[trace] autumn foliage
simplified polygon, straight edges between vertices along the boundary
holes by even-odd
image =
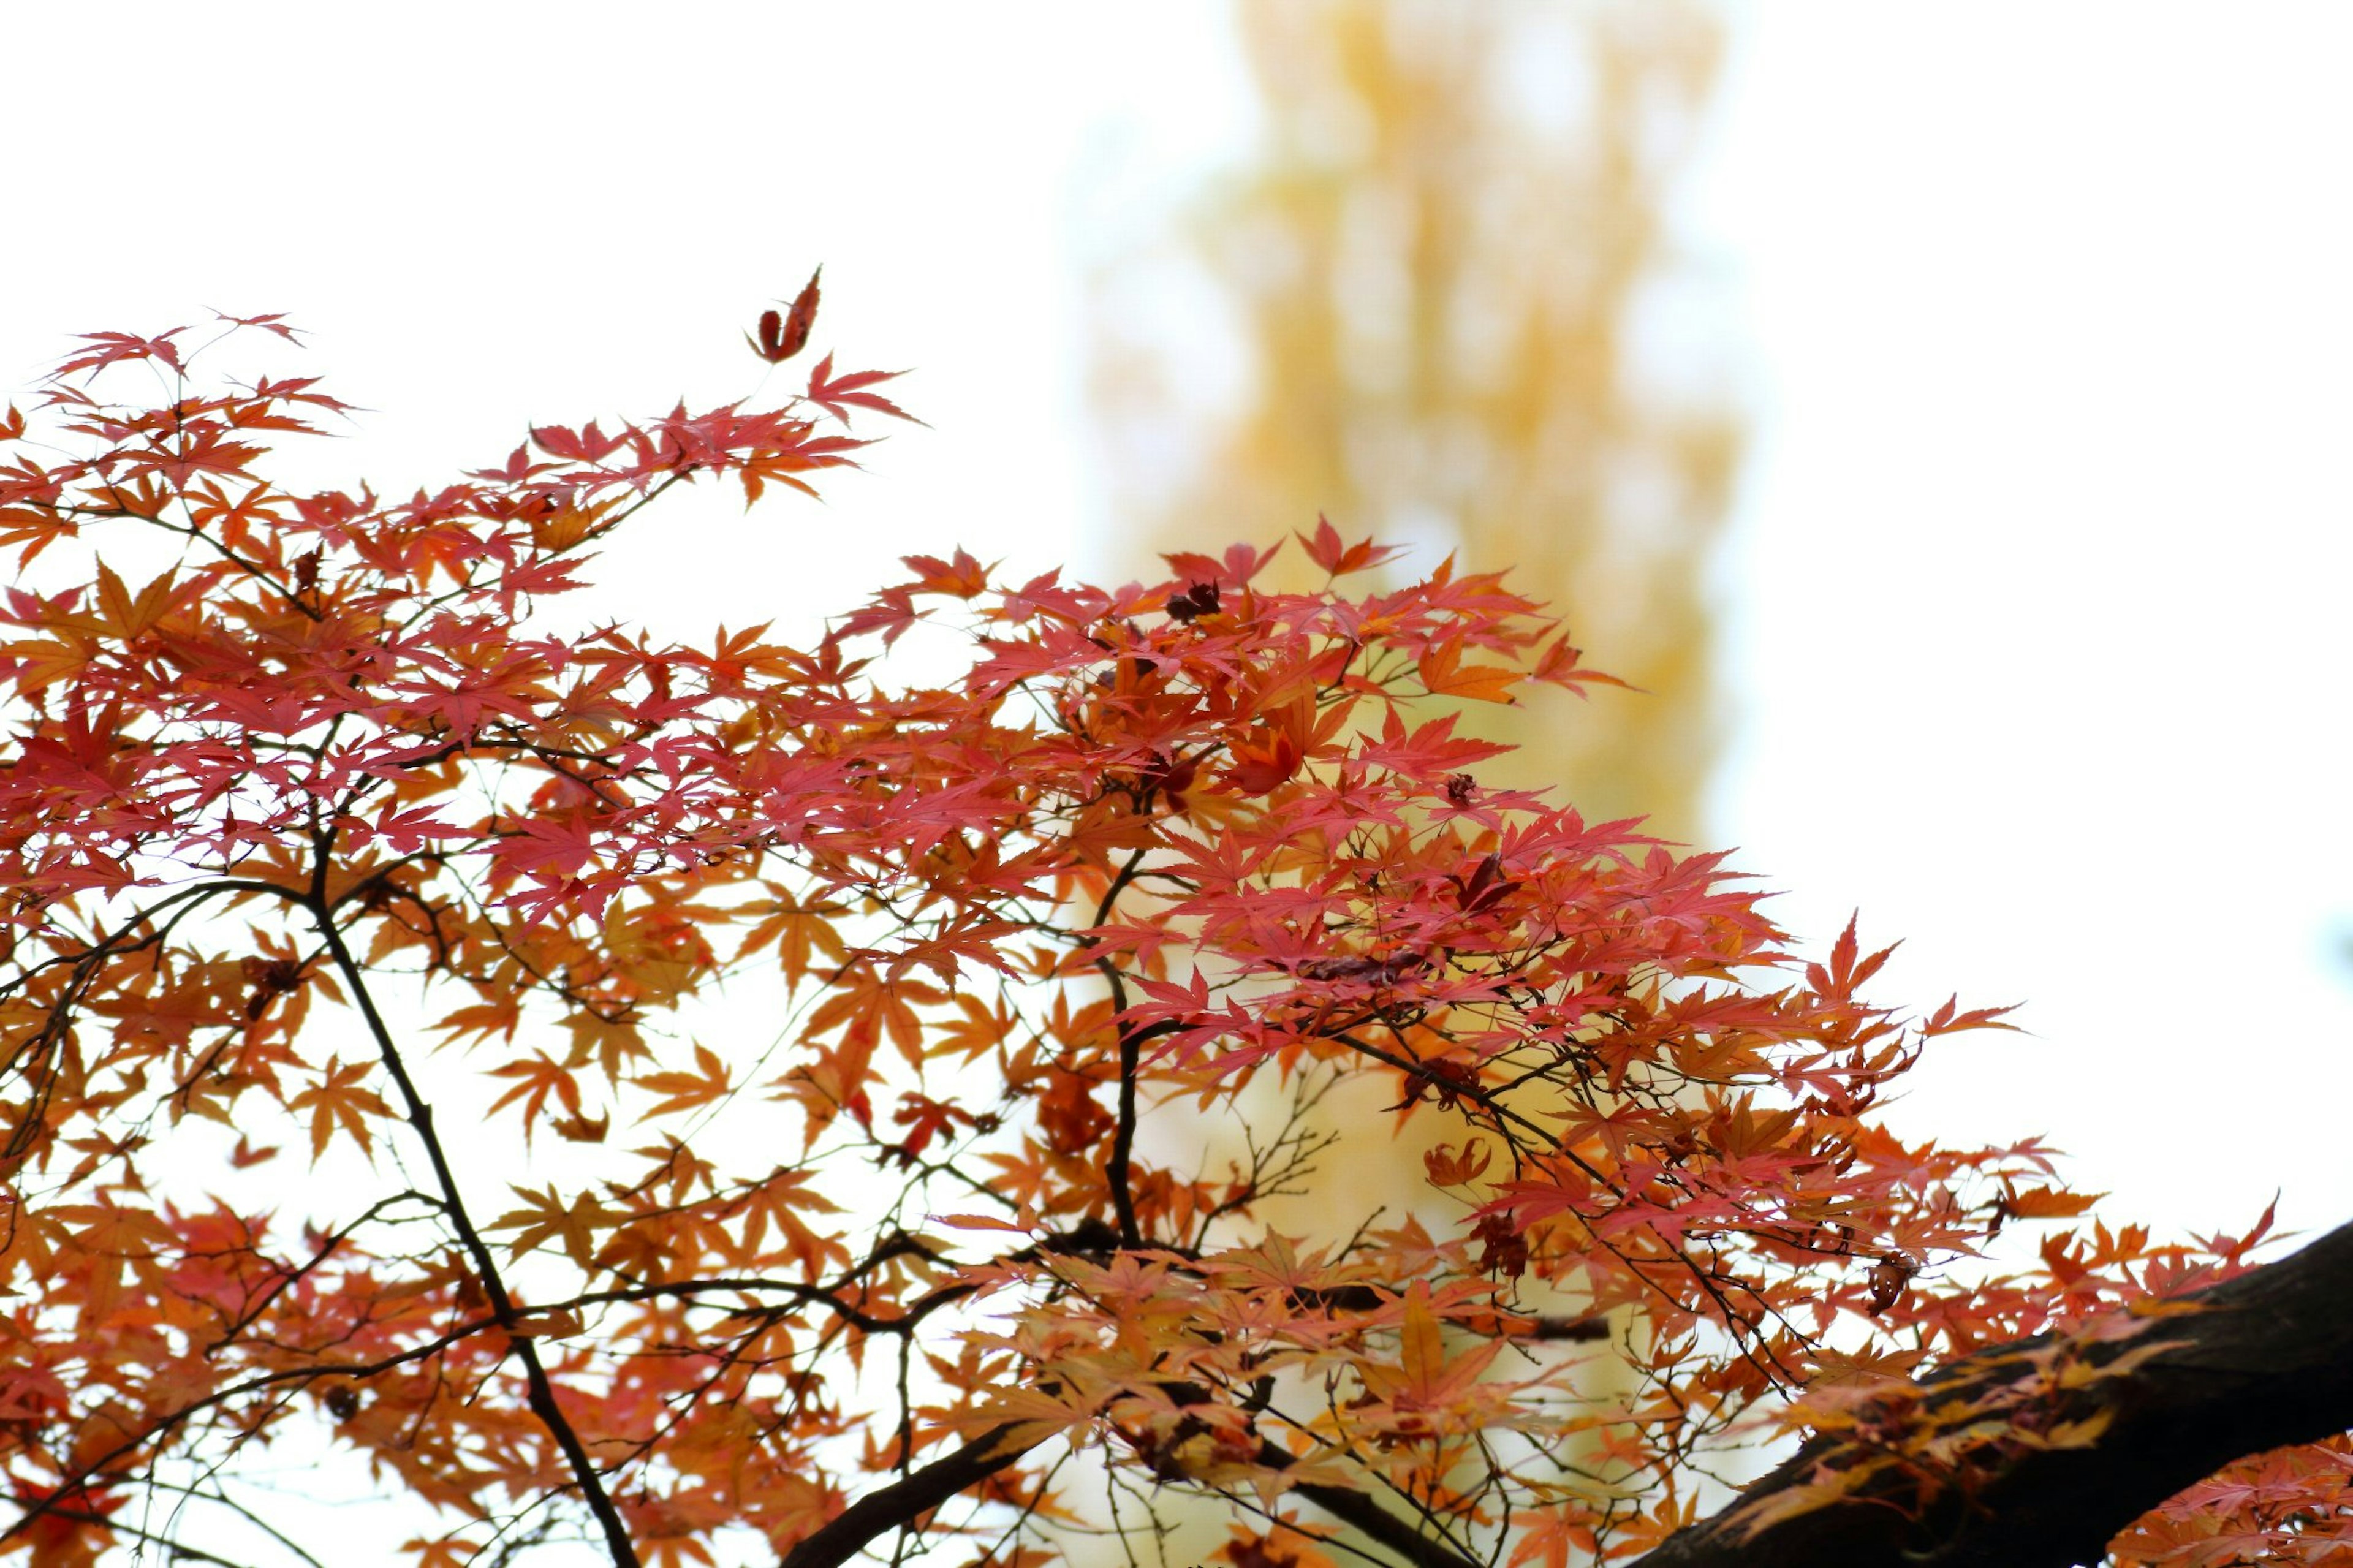
[[[2047,1327],[2114,1340],[2163,1321],[2112,1310],[2240,1267],[2251,1237],[2162,1247],[2137,1227],[2052,1229],[2002,1265],[1983,1256],[2002,1228],[2081,1215],[2042,1149],[1910,1146],[1874,1122],[1873,1106],[1928,1041],[1999,1020],[1950,1003],[1914,1018],[1864,999],[1881,961],[1848,931],[1819,963],[1792,956],[1747,882],[1626,822],[1591,822],[1454,727],[1448,705],[1577,692],[1605,677],[1501,578],[1440,563],[1415,581],[1323,521],[1296,541],[1327,584],[1299,595],[1253,587],[1273,547],[1169,556],[1166,580],[1110,589],[931,557],[797,647],[757,626],[685,644],[613,624],[558,636],[547,616],[607,539],[682,483],[806,490],[894,405],[827,357],[786,402],[536,430],[501,461],[402,500],[273,484],[271,446],[346,414],[311,380],[209,381],[184,332],[92,335],[0,433],[0,535],[22,564],[5,602],[7,751],[0,770],[0,1481],[15,1500],[0,1551],[58,1568],[137,1549],[294,1535],[248,1470],[282,1476],[289,1454],[357,1455],[381,1493],[408,1496],[406,1558],[427,1568],[582,1540],[616,1563],[837,1562],[852,1552],[1029,1568],[1113,1525],[1145,1551],[1164,1497],[1213,1499],[1234,1568],[1321,1563],[1342,1528],[1378,1555],[1561,1567],[1639,1555],[1716,1499],[1696,1478],[1767,1422],[1878,1427],[1926,1506],[2029,1445],[2096,1441],[2037,1417],[2061,1351],[1953,1407],[1912,1414],[1871,1396],[1879,1381]],[[1385,1157],[1406,1118],[1442,1123],[1410,1213],[1351,1206],[1345,1161]],[[2196,1493],[2144,1531],[2151,1563],[2246,1519],[2244,1490]],[[800,352],[817,312],[817,280],[751,337],[772,364]],[[281,321],[225,321],[229,352]]]

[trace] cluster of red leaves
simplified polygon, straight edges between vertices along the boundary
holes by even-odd
[[[1259,587],[1271,550],[1171,557],[1167,580],[1106,590],[929,557],[803,648],[754,629],[689,645],[611,626],[566,641],[534,627],[591,548],[676,484],[732,477],[750,498],[850,460],[849,410],[898,411],[826,360],[787,404],[536,431],[501,464],[408,500],[281,490],[263,473],[270,442],[344,407],[302,378],[198,391],[178,334],[95,337],[1,433],[0,535],[28,569],[5,599],[8,752],[0,767],[0,1468],[21,1508],[0,1544],[60,1568],[143,1535],[121,1505],[158,1486],[204,1500],[168,1512],[192,1543],[261,1440],[324,1433],[438,1514],[410,1547],[431,1568],[514,1531],[584,1529],[618,1561],[706,1562],[731,1533],[791,1552],[860,1498],[977,1443],[988,1460],[956,1508],[888,1521],[1032,1563],[1073,1517],[1060,1456],[1092,1455],[1117,1486],[1182,1487],[1290,1520],[1301,1496],[1375,1495],[1464,1552],[1559,1564],[1632,1556],[1692,1515],[1689,1468],[1740,1416],[1865,1345],[1907,1367],[2066,1321],[2237,1260],[2230,1247],[2157,1248],[2139,1232],[2056,1237],[2021,1275],[1947,1276],[2004,1223],[2077,1214],[2040,1150],[1907,1146],[1869,1114],[1926,1038],[1997,1021],[1951,1005],[1912,1021],[1861,998],[1881,961],[1846,933],[1824,964],[1803,964],[1725,866],[1493,781],[1504,748],[1463,739],[1431,704],[1601,681],[1527,599],[1448,563],[1410,585],[1352,596],[1337,582],[1388,557],[1322,524],[1302,544],[1330,580],[1310,594]],[[1380,1216],[1330,1185],[1313,1235],[1274,1228],[1267,1205],[1333,1173],[1314,1104],[1359,1083],[1389,1110],[1339,1134],[1381,1145],[1402,1117],[1452,1118],[1420,1207]],[[933,620],[966,651],[938,685],[892,685],[874,657]],[[1236,1563],[1322,1561],[1290,1525],[1229,1548]],[[773,363],[806,342],[816,281],[753,345]],[[2178,1512],[2224,1524],[2260,1507],[2261,1477]],[[145,374],[165,392],[146,405],[101,400],[97,383]],[[142,532],[165,546],[144,583],[118,573]],[[309,1183],[255,1185],[276,1161],[321,1172]]]
[[[2141,1520],[2112,1543],[2112,1555],[2121,1568],[2237,1568],[2242,1564],[2299,1563],[2340,1565],[2353,1562],[2353,1440],[2338,1439],[2326,1443],[2275,1450],[2240,1460]]]

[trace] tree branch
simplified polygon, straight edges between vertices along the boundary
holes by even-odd
[[[1114,1137],[1106,1170],[1107,1186],[1122,1246],[1138,1247],[1143,1240],[1135,1209],[1133,1188],[1132,1160],[1138,1111],[1137,1079],[1141,1060],[1142,1036],[1124,1018],[1128,1004],[1123,977],[1116,965],[1099,956],[1093,963],[1108,982],[1115,1016],[1123,1016],[1118,1030],[1119,1073]],[[1109,885],[1099,904],[1093,923],[1098,928],[1108,920],[1122,891],[1130,884],[1145,860],[1145,849],[1134,851]]]
[[[778,1568],[838,1568],[872,1541],[894,1528],[902,1527],[1020,1458],[1044,1438],[1018,1441],[1016,1425],[997,1426],[950,1454],[864,1496],[785,1554]]]
[[[1444,1541],[1415,1529],[1411,1523],[1381,1507],[1370,1495],[1337,1487],[1306,1481],[1293,1488],[1294,1491],[1377,1543],[1390,1548],[1415,1568],[1480,1568],[1477,1560],[1463,1554]],[[1260,1462],[1271,1468],[1287,1467],[1293,1458],[1272,1442],[1263,1442],[1259,1456]]]
[[[778,1568],[839,1568],[872,1541],[893,1529],[905,1526],[1027,1455],[1045,1438],[1019,1439],[1015,1423],[995,1426],[948,1455],[862,1497],[781,1557]],[[1479,1568],[1478,1563],[1438,1538],[1421,1532],[1365,1494],[1320,1483],[1302,1483],[1292,1489],[1377,1542],[1395,1552],[1414,1568]],[[1289,1467],[1293,1458],[1271,1441],[1262,1441],[1258,1462],[1272,1469]]]
[[[578,1435],[562,1411],[552,1384],[530,1336],[513,1332],[519,1316],[491,1250],[474,1225],[434,1126],[432,1110],[415,1083],[324,898],[322,886],[314,885],[311,908],[338,971],[348,987],[403,1102],[407,1119],[423,1146],[442,1196],[443,1208],[470,1259],[496,1321],[510,1333],[512,1345],[525,1372],[528,1404],[560,1448],[587,1506],[600,1526],[615,1568],[641,1568],[626,1526]],[[314,883],[322,883],[326,855],[321,847]]]
[[[2268,1449],[2320,1440],[2353,1429],[2353,1225],[2346,1225],[2288,1258],[2180,1298],[2209,1310],[2153,1321],[2144,1337],[2106,1343],[2087,1360],[2107,1362],[2150,1339],[2170,1342],[2130,1371],[2087,1384],[2057,1414],[2071,1422],[2105,1413],[2109,1425],[2090,1447],[2025,1451],[1967,1500],[1949,1494],[1920,1518],[1896,1501],[1902,1482],[1862,1485],[1853,1497],[1748,1531],[1745,1521],[1754,1508],[1865,1457],[1851,1436],[1820,1436],[1747,1489],[1733,1507],[1675,1535],[1640,1561],[1640,1568],[2068,1568],[2102,1559],[2108,1542],[2145,1512],[2233,1460]],[[1966,1356],[1920,1382],[1925,1403],[2053,1338],[2050,1334]]]

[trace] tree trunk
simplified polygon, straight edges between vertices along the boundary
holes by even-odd
[[[1865,1484],[1852,1500],[1787,1518],[1749,1535],[1743,1510],[1860,1456],[1852,1437],[1820,1436],[1748,1489],[1732,1508],[1678,1533],[1640,1561],[1639,1568],[2063,1568],[2101,1562],[2108,1542],[2147,1510],[2239,1458],[2271,1448],[2319,1440],[2353,1429],[2353,1225],[2345,1226],[2288,1258],[2184,1297],[2211,1310],[2154,1321],[2147,1336],[2178,1342],[2132,1369],[2083,1388],[2063,1414],[2073,1421],[2106,1409],[2110,1423],[2091,1447],[2027,1452],[1966,1503],[1952,1499],[1923,1518],[1871,1499],[1888,1490]],[[1994,1357],[2047,1342],[2049,1336],[1968,1356],[1923,1380],[1923,1394],[1967,1380]],[[2091,1359],[2110,1360],[2140,1342],[2126,1339]]]

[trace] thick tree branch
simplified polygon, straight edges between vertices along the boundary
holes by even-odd
[[[1416,1529],[1409,1521],[1383,1509],[1371,1495],[1320,1483],[1301,1483],[1293,1489],[1360,1533],[1398,1553],[1412,1568],[1479,1568],[1478,1563],[1441,1539]],[[1291,1462],[1291,1456],[1269,1441],[1261,1445],[1260,1462],[1271,1468],[1283,1468]]]
[[[839,1568],[871,1542],[892,1530],[905,1526],[1019,1459],[1043,1440],[1043,1436],[1023,1440],[1015,1424],[995,1427],[921,1469],[865,1495],[783,1556],[778,1568]],[[1366,1494],[1318,1483],[1304,1483],[1293,1489],[1342,1521],[1398,1553],[1412,1568],[1479,1568],[1476,1561],[1385,1510]],[[1289,1466],[1292,1457],[1272,1442],[1263,1442],[1258,1460],[1272,1469]]]
[[[2107,1361],[2147,1340],[2171,1343],[2136,1367],[2078,1390],[2060,1416],[2072,1422],[2105,1411],[2109,1424],[2091,1447],[2026,1451],[1966,1500],[1950,1494],[1921,1519],[1894,1503],[1891,1487],[1863,1486],[1857,1500],[1833,1503],[1747,1533],[1742,1518],[1749,1510],[1862,1456],[1853,1437],[1818,1438],[1750,1488],[1732,1508],[1676,1535],[1640,1561],[1641,1568],[2070,1568],[2101,1560],[2109,1541],[2152,1507],[2237,1458],[2271,1448],[2320,1440],[2353,1429],[2353,1225],[2345,1226],[2288,1258],[2182,1298],[2209,1310],[2151,1321],[2146,1334],[2101,1347]],[[1966,1384],[2002,1357],[2051,1342],[2048,1336],[1967,1356],[1922,1381],[1923,1402]]]
[[[953,1452],[895,1481],[866,1494],[784,1555],[778,1568],[839,1568],[871,1542],[928,1513],[959,1493],[1019,1459],[1043,1437],[1021,1441],[1016,1426],[1009,1424],[990,1429]]]

